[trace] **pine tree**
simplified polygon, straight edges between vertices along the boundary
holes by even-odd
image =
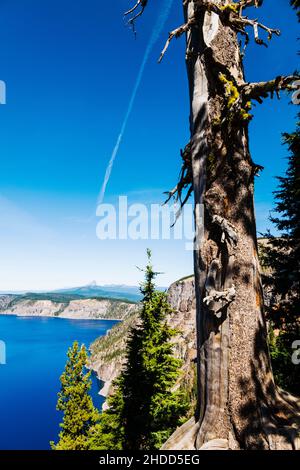
[[[90,372],[84,370],[87,360],[87,353],[84,344],[80,348],[77,341],[73,345],[67,352],[68,359],[64,371],[60,379],[61,383],[61,390],[58,395],[57,410],[63,411],[63,420],[60,426],[62,430],[59,435],[59,443],[50,442],[53,450],[86,450],[88,447],[88,432],[90,428],[96,424],[99,418],[99,414],[93,404],[92,399],[89,393],[91,386]]]
[[[297,323],[300,317],[300,281],[299,277],[300,267],[300,123],[298,123],[295,132],[290,134],[284,134],[284,142],[288,146],[290,153],[288,160],[288,165],[285,176],[278,177],[279,185],[278,190],[274,191],[276,204],[275,209],[278,216],[270,218],[280,233],[280,237],[269,236],[269,245],[265,250],[265,263],[272,268],[272,274],[274,286],[274,292],[280,297],[280,301],[272,311],[271,316],[278,326],[281,327],[287,324],[291,325]]]
[[[178,378],[181,361],[173,357],[173,345],[171,340],[178,332],[167,325],[165,316],[172,312],[167,300],[166,294],[155,290],[154,280],[156,276],[151,264],[151,254],[148,250],[148,264],[145,271],[145,281],[142,285],[143,303],[138,324],[131,330],[127,344],[126,365],[115,385],[115,391],[108,401],[109,409],[102,414],[99,425],[93,431],[90,443],[92,449],[124,449],[128,450],[159,449],[165,441],[182,421],[187,411],[187,403],[181,390],[173,391]]]
[[[300,0],[291,0],[291,2],[290,2],[293,8],[295,9],[299,19],[300,21]]]
[[[275,212],[279,215],[270,219],[281,234],[277,237],[268,234],[268,244],[263,250],[263,263],[272,270],[271,283],[273,298],[277,300],[268,308],[268,316],[274,327],[280,330],[279,335],[270,335],[270,348],[274,373],[276,381],[280,386],[294,393],[299,395],[300,385],[299,369],[292,362],[291,357],[293,353],[292,347],[293,341],[299,339],[300,332],[300,221],[300,123],[298,123],[294,133],[284,133],[284,142],[288,147],[290,154],[288,160],[288,165],[285,176],[278,177],[279,185],[275,193]]]
[[[113,394],[107,398],[106,402],[108,407],[102,413],[98,424],[90,429],[89,436],[89,442],[88,446],[89,450],[124,450],[124,426],[122,418],[123,414],[124,402],[122,394],[122,380],[120,376],[119,378],[115,380],[113,384],[114,390]]]

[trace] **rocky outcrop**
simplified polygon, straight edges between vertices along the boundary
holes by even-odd
[[[194,277],[192,276],[173,283],[168,290],[168,300],[174,312],[169,316],[168,321],[171,327],[179,330],[179,335],[174,340],[174,355],[182,360],[182,367],[178,385],[183,387],[186,393],[190,396],[191,409],[192,410],[196,395],[196,359],[197,355],[196,348],[196,305],[195,292]]]
[[[11,299],[8,295],[0,298],[0,314],[5,315],[30,316],[43,317],[54,317],[74,319],[112,319],[121,320],[131,313],[137,310],[137,304],[126,302],[110,299],[81,299],[68,301],[58,302],[51,300],[44,299],[44,300],[25,298],[16,299],[16,298]]]
[[[185,390],[191,395],[191,400],[193,400],[193,389],[195,384],[196,334],[195,328],[196,310],[194,288],[194,278],[190,277],[178,281],[172,284],[168,290],[168,300],[174,312],[166,319],[170,325],[178,330],[179,334],[174,340],[174,354],[183,361],[182,370],[178,384],[178,386],[184,386]],[[111,383],[119,374],[125,361],[125,356],[126,342],[130,329],[138,320],[138,315],[136,311],[126,316],[123,322],[115,326],[103,337],[96,340],[91,346],[90,368],[96,372],[100,380],[105,383],[100,393],[105,397],[111,392]]]

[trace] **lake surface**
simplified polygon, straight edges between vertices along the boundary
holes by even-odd
[[[59,378],[64,369],[67,349],[75,340],[88,346],[98,337],[103,335],[117,322],[108,320],[71,320],[52,318],[44,318],[5,316],[0,315],[0,339],[6,343],[6,365],[0,365],[0,450],[22,449],[49,449],[49,440],[57,441],[61,413],[56,411],[57,394],[60,388]],[[104,399],[98,395],[100,384],[94,375],[92,393],[94,404],[100,409]]]

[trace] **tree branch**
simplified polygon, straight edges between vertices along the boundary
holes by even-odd
[[[176,202],[180,201],[180,207],[176,215],[174,226],[181,213],[184,206],[188,200],[192,193],[193,189],[193,183],[191,161],[191,143],[188,143],[183,151],[181,151],[181,155],[183,162],[179,177],[179,181],[175,187],[171,191],[164,193],[167,194],[167,198],[164,204],[167,204],[173,197]],[[187,189],[187,192],[184,198],[182,200],[183,191]]]
[[[179,177],[179,181],[177,185],[170,191],[166,193],[168,195],[165,205],[169,202],[172,197],[177,201],[179,200],[181,204],[181,208],[185,204],[193,189],[189,189],[186,197],[182,200],[182,191],[192,185],[192,179],[191,156],[191,143],[189,142],[181,153],[181,157],[183,162]]]
[[[189,30],[190,30],[192,26],[196,25],[197,23],[196,17],[194,16],[186,23],[177,28],[171,32],[170,31],[169,36],[163,49],[160,55],[158,62],[160,63],[162,60],[173,38],[178,38]]]
[[[242,0],[236,3],[232,2],[222,7],[220,7],[209,1],[203,0],[198,0],[202,6],[208,10],[218,14],[223,24],[228,26],[237,32],[244,34],[247,34],[244,29],[248,26],[251,26],[254,31],[255,42],[260,45],[267,45],[264,41],[259,38],[258,30],[260,29],[264,30],[268,32],[268,39],[270,40],[274,34],[278,36],[280,35],[280,31],[277,29],[273,29],[266,26],[261,23],[259,23],[257,19],[252,20],[242,16],[242,12],[243,8],[247,7],[252,6],[258,7],[262,5],[262,1],[256,0]]]
[[[268,34],[268,38],[270,41],[274,34],[279,36],[281,32],[277,29],[270,28],[261,23],[256,19],[250,19],[247,17],[242,16],[242,9],[251,6],[258,7],[262,5],[262,0],[242,0],[239,2],[232,2],[224,6],[219,6],[209,0],[194,0],[195,7],[194,14],[189,20],[189,21],[170,32],[168,38],[158,61],[161,62],[173,38],[178,38],[182,35],[196,26],[202,15],[203,11],[216,13],[224,25],[233,29],[236,33],[240,33],[246,36],[246,40],[248,43],[248,33],[244,30],[249,26],[253,27],[255,42],[260,45],[267,45],[259,36],[259,29],[265,30]]]
[[[255,42],[259,45],[263,45],[267,47],[267,44],[260,38],[259,37],[259,28],[267,32],[268,34],[268,40],[271,40],[273,35],[274,34],[278,36],[282,33],[277,29],[273,29],[266,26],[256,20],[251,20],[247,18],[241,17],[241,21],[243,26],[252,26],[254,33]]]
[[[214,312],[217,317],[220,318],[222,314],[222,309],[235,300],[236,296],[236,290],[234,284],[229,288],[222,291],[211,290],[208,296],[207,296],[203,299],[203,303],[207,305],[210,310]],[[219,303],[217,302],[222,302],[222,304],[221,308],[217,309],[216,308],[215,303]]]
[[[252,83],[248,83],[242,86],[241,94],[248,100],[254,99],[260,103],[264,102],[262,98],[267,98],[270,94],[272,98],[275,92],[279,98],[279,91],[284,90],[298,89],[300,86],[294,83],[299,79],[299,74],[294,75],[286,76],[279,76],[272,80],[263,82]]]
[[[229,288],[222,291],[217,290],[216,286],[217,284],[217,279],[219,276],[221,267],[219,259],[213,259],[209,267],[208,273],[205,284],[206,296],[203,300],[203,303],[207,305],[210,311],[214,312],[218,319],[222,316],[222,310],[230,303],[234,301],[236,296],[236,292],[234,284]]]
[[[135,20],[142,15],[147,5],[148,1],[149,0],[137,0],[136,4],[130,9],[124,13],[124,17],[132,15],[134,15],[129,18],[128,22],[132,27],[135,34]],[[136,13],[137,9],[139,11]]]

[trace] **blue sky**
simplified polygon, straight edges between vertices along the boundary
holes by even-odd
[[[153,1],[137,26],[138,34],[136,40],[124,24],[122,14],[131,2],[127,0],[12,0],[0,1],[1,79],[7,84],[7,104],[0,107],[1,151],[0,190],[0,255],[1,259],[0,290],[14,289],[19,290],[46,289],[85,284],[94,279],[99,283],[121,283],[136,284],[142,276],[135,266],[144,266],[146,246],[151,246],[157,270],[164,272],[158,282],[163,285],[192,272],[192,253],[185,250],[183,241],[147,241],[143,240],[101,241],[96,236],[97,218],[95,214],[96,203],[107,165],[118,135],[147,45],[160,9],[159,2]],[[128,194],[133,202],[162,202],[164,192],[175,185],[180,167],[179,150],[188,142],[188,98],[184,59],[184,39],[173,42],[162,64],[158,65],[157,60],[168,32],[182,22],[180,0],[174,0],[172,10],[163,33],[152,49],[107,189],[104,202],[116,202],[118,196]],[[286,165],[286,149],[281,146],[281,132],[294,129],[296,109],[284,95],[281,100],[269,100],[254,109],[255,118],[250,127],[251,147],[254,161],[266,167],[256,182],[256,197],[258,229],[263,232],[270,225],[267,219],[273,203],[272,192],[276,186],[275,176],[282,174]],[[295,13],[289,8],[287,0],[266,1],[263,8],[253,12],[269,25],[281,29],[283,36],[274,38],[268,49],[251,44],[248,48],[245,62],[248,81],[266,80],[280,74],[288,74],[297,68],[298,28]]]

